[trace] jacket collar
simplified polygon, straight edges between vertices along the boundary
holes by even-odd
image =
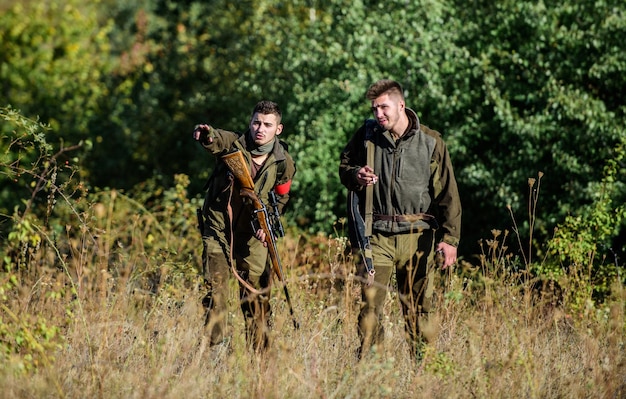
[[[405,110],[407,116],[409,120],[409,126],[411,127],[409,131],[408,130],[407,135],[412,135],[420,131],[421,127],[419,119],[416,113],[411,109],[407,107]]]

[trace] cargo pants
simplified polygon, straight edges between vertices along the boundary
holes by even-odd
[[[235,234],[233,241],[233,259],[239,276],[254,288],[264,292],[262,295],[253,294],[240,283],[240,305],[245,321],[247,342],[255,350],[264,349],[268,344],[268,334],[270,326],[269,284],[268,250],[259,240],[249,234]],[[216,232],[213,236],[203,237],[203,275],[209,291],[202,302],[206,309],[205,330],[209,336],[212,345],[219,344],[230,336],[228,320],[229,279],[232,273],[229,260],[230,248],[222,232]]]
[[[358,321],[358,328],[361,344],[358,353],[359,357],[369,351],[372,345],[380,344],[384,338],[383,313],[383,308],[394,271],[395,271],[398,291],[405,324],[405,334],[414,356],[420,357],[426,338],[422,334],[432,308],[432,299],[435,273],[434,260],[434,231],[426,229],[412,233],[390,234],[375,231],[371,239],[373,265],[375,270],[374,283],[369,287],[364,284],[362,288],[362,303]]]

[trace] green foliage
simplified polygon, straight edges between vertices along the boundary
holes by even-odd
[[[88,166],[95,185],[127,188],[158,175],[163,178],[163,184],[170,186],[174,173],[182,173],[193,176],[193,193],[197,194],[211,171],[212,161],[207,159],[206,154],[190,137],[194,125],[205,122],[230,130],[240,131],[246,128],[252,107],[263,96],[280,101],[280,94],[272,91],[274,76],[267,76],[267,70],[274,67],[267,60],[267,48],[272,43],[265,43],[265,2],[234,3],[227,1],[218,0],[209,2],[174,3],[166,1],[158,1],[147,4],[110,1],[106,13],[122,26],[130,27],[131,37],[123,37],[118,29],[111,33],[116,45],[115,52],[120,54],[119,62],[113,74],[106,79],[107,87],[111,87],[111,95],[102,99],[101,106],[106,111],[92,121],[91,130],[98,145]],[[252,61],[264,63],[262,70],[255,70]],[[114,152],[120,154],[112,158]]]
[[[47,141],[37,133],[43,126],[22,116],[10,108],[1,110],[3,118],[17,127],[1,164],[4,173],[22,179],[27,176],[32,194],[26,196],[22,204],[16,205],[14,214],[3,214],[6,238],[1,249],[2,267],[0,271],[0,358],[14,370],[26,372],[35,371],[42,366],[49,367],[63,341],[59,334],[64,320],[49,318],[41,312],[36,319],[19,315],[25,301],[36,303],[56,302],[70,318],[83,316],[82,302],[90,297],[105,298],[109,289],[128,289],[144,293],[149,298],[157,292],[179,298],[186,295],[181,293],[199,285],[196,253],[201,238],[196,232],[195,211],[199,201],[188,199],[189,178],[184,175],[174,176],[175,185],[169,190],[157,185],[137,188],[132,197],[115,190],[91,192],[77,179],[73,168],[56,165],[56,159],[65,149],[51,155]],[[34,160],[27,167],[22,166],[27,158]],[[65,173],[63,168],[69,168],[71,173]]]
[[[89,139],[88,128],[89,120],[102,111],[98,106],[99,99],[108,95],[109,89],[102,84],[102,77],[108,73],[110,60],[107,33],[110,25],[104,20],[100,26],[96,18],[96,4],[84,3],[73,0],[50,2],[17,2],[0,15],[0,76],[3,100],[21,110],[24,115],[35,115],[54,129],[47,133],[59,135],[54,139],[47,138],[49,142],[67,142],[74,143]]]
[[[54,353],[62,347],[64,339],[58,326],[52,325],[43,317],[19,317],[10,307],[13,298],[17,297],[21,286],[19,278],[16,274],[0,272],[0,358],[5,366],[14,372],[19,373],[30,372],[39,368],[49,367],[54,360]]]
[[[281,79],[276,83],[283,85],[288,98],[287,120],[292,120],[298,134],[289,136],[298,166],[298,173],[293,188],[294,195],[293,218],[300,227],[310,232],[331,231],[332,224],[345,214],[345,190],[339,182],[337,171],[339,154],[350,137],[371,114],[364,93],[369,84],[382,77],[396,78],[406,86],[410,107],[415,107],[441,95],[438,64],[446,64],[443,60],[453,58],[453,51],[440,44],[450,38],[451,30],[442,23],[450,20],[442,1],[429,1],[425,4],[409,3],[401,1],[372,5],[367,2],[333,1],[310,8],[306,2],[293,2],[293,10],[269,33],[280,45],[275,58],[282,61],[276,69]],[[425,86],[433,87],[422,98]],[[295,11],[308,9],[308,15]]]
[[[12,262],[6,263],[5,267],[13,267],[20,268],[28,262],[28,258],[36,251],[42,242],[42,236],[35,226],[48,219],[56,203],[56,196],[60,190],[70,189],[71,178],[77,170],[69,161],[59,165],[58,159],[70,151],[75,150],[78,146],[65,147],[52,155],[53,146],[48,143],[44,132],[50,130],[49,126],[25,117],[10,107],[0,109],[0,116],[6,123],[4,127],[8,131],[2,135],[2,157],[0,161],[0,173],[6,177],[0,184],[0,219],[5,223],[13,221],[9,228],[2,230],[8,243],[4,249],[8,252],[13,251]],[[66,192],[66,200],[75,193]],[[57,185],[57,179],[65,182]]]
[[[596,186],[594,202],[590,205],[582,209],[581,214],[568,216],[563,223],[556,228],[554,235],[548,243],[548,249],[554,263],[548,263],[537,268],[539,273],[551,277],[575,276],[575,281],[579,283],[574,292],[583,294],[575,296],[579,306],[583,305],[585,300],[591,299],[591,293],[595,298],[604,299],[610,292],[610,288],[614,281],[620,278],[619,270],[621,266],[614,252],[610,247],[612,238],[616,236],[626,220],[626,203],[615,203],[616,192],[622,190],[624,185],[622,164],[625,153],[624,146],[620,145],[616,150],[616,157],[610,160],[604,168],[604,176],[601,183]],[[609,249],[609,256],[603,255]],[[569,273],[563,271],[568,269]]]
[[[455,366],[452,360],[444,353],[435,353],[432,360],[427,363],[426,370],[436,375],[441,378],[446,378],[453,374]],[[429,356],[428,352],[426,356]]]
[[[102,73],[106,72],[106,27],[98,28],[94,16],[94,10],[87,7],[78,8],[75,1],[59,3],[16,3],[0,16],[0,79],[3,83],[3,94],[10,104],[0,109],[0,115],[4,122],[0,128],[2,157],[0,163],[1,173],[7,177],[0,184],[0,212],[3,223],[10,225],[1,232],[9,239],[3,251],[11,260],[5,267],[23,268],[44,240],[38,228],[46,223],[56,203],[57,196],[61,190],[66,200],[81,190],[80,183],[73,185],[73,178],[81,158],[76,152],[79,148],[88,149],[90,143],[85,132],[88,119],[96,112],[96,102],[107,90],[97,83]],[[38,115],[35,120],[21,115]],[[69,157],[74,150],[76,157]],[[65,145],[74,142],[79,145]],[[17,112],[12,106],[20,108]]]
[[[67,191],[68,185],[56,181],[70,180],[75,170],[67,165],[57,166],[57,158],[69,149],[62,149],[53,155],[53,147],[47,141],[44,132],[51,129],[48,125],[26,118],[11,107],[0,108],[0,117],[5,121],[0,162],[0,170],[4,177],[2,187],[3,196],[0,210],[3,226],[3,244],[0,248],[2,263],[0,270],[0,357],[9,370],[16,372],[31,372],[43,367],[49,367],[54,360],[54,354],[63,343],[58,322],[49,320],[42,313],[38,317],[22,316],[20,306],[20,299],[33,275],[39,276],[40,270],[32,267],[35,260],[46,260],[44,254],[49,244],[49,236],[45,223],[52,215],[57,195],[68,201],[73,195]],[[54,301],[61,299],[64,288],[49,290],[45,294]],[[35,298],[34,289],[37,283],[32,288],[31,295]]]
[[[545,174],[541,208],[536,227],[538,236],[545,238],[553,225],[593,198],[593,184],[601,179],[601,164],[612,157],[611,149],[623,136],[624,110],[622,101],[615,101],[614,92],[623,90],[624,81],[599,76],[599,70],[622,69],[623,61],[603,56],[615,52],[616,46],[622,47],[626,33],[623,22],[623,4],[616,2],[580,2],[561,3],[479,2],[472,8],[463,7],[457,15],[470,23],[463,25],[459,43],[470,53],[470,74],[462,74],[469,86],[458,80],[458,87],[472,97],[466,104],[468,119],[464,126],[458,126],[461,149],[451,146],[464,201],[474,211],[472,204],[485,203],[491,208],[465,213],[465,232],[477,225],[492,225],[488,220],[505,220],[503,204],[510,204],[515,209],[525,206],[513,181],[523,181],[536,170],[543,170]],[[521,230],[528,233],[530,227],[526,223]],[[622,45],[617,43],[614,38],[621,37]],[[624,199],[624,191],[615,194]]]
[[[43,157],[49,156],[52,150],[51,145],[46,141],[45,132],[50,129],[48,125],[22,116],[20,112],[8,106],[0,108],[0,117],[3,121],[0,145],[1,156],[0,161],[0,174],[4,177],[0,185],[0,214],[6,215],[12,213],[15,206],[21,204],[22,198],[27,198],[29,192],[28,187],[33,186],[33,177],[36,173]]]
[[[551,241],[551,248],[554,254],[558,254],[559,260],[569,262],[573,264],[584,264],[591,254],[596,253],[599,246],[610,246],[610,239],[616,235],[621,225],[626,218],[626,204],[616,200],[617,194],[625,188],[623,163],[626,156],[626,148],[624,143],[615,149],[615,158],[609,159],[603,170],[603,178],[601,182],[594,185],[594,196],[592,204],[582,209],[581,215],[567,217],[563,225],[559,227]]]

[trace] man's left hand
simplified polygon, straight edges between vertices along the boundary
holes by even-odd
[[[451,245],[444,242],[440,242],[437,246],[436,251],[441,251],[444,256],[444,261],[442,266],[442,270],[444,270],[456,263],[457,259],[457,248]]]

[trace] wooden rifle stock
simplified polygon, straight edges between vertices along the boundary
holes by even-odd
[[[240,186],[240,195],[249,199],[253,209],[253,214],[259,227],[265,232],[267,245],[271,260],[273,270],[276,274],[280,281],[284,283],[284,275],[280,258],[277,251],[276,242],[276,238],[269,220],[268,212],[266,207],[254,191],[254,183],[249,173],[246,165],[247,163],[241,151],[234,151],[223,156],[222,158],[233,174]]]
[[[254,183],[248,170],[247,163],[241,151],[238,150],[222,155],[222,159],[229,168],[240,187],[240,195],[249,199],[252,205],[252,209],[253,215],[260,229],[264,231],[268,250],[273,271],[283,286],[286,299],[288,303],[295,328],[299,328],[298,322],[296,321],[288,290],[286,284],[281,261],[278,252],[276,242],[276,238],[267,209],[254,190]]]

